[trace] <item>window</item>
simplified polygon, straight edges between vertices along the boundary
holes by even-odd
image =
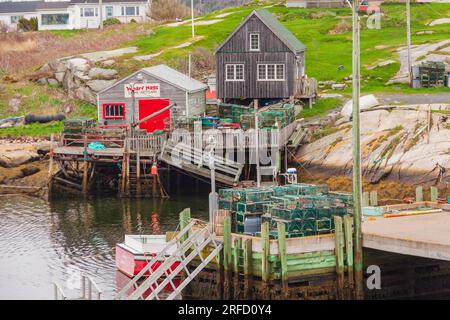
[[[106,6],[106,14],[107,18],[109,18],[113,17],[113,7],[111,6]]]
[[[285,79],[285,65],[283,64],[258,64],[257,73],[258,82],[259,81],[284,81]]]
[[[106,119],[124,119],[125,117],[125,103],[105,103],[107,104],[103,104],[103,118]]]
[[[17,24],[19,20],[23,18],[23,16],[11,16],[10,19],[11,24]]]
[[[138,16],[139,14],[139,7],[137,6],[126,6],[121,7],[121,12],[122,16]]]
[[[69,22],[69,14],[42,14],[41,17],[41,24],[44,25],[67,25]]]
[[[244,81],[244,64],[226,64],[226,81]]]
[[[98,16],[98,8],[81,8],[81,17],[91,17]]]
[[[260,51],[260,35],[255,33],[251,33],[253,34],[250,34],[250,51]]]

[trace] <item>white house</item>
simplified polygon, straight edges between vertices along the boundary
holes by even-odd
[[[16,28],[19,19],[24,18],[29,19],[35,16],[38,20],[38,26],[39,30],[55,30],[91,28],[98,28],[100,23],[100,14],[103,20],[111,18],[117,18],[123,23],[127,23],[133,20],[137,22],[143,22],[149,19],[147,15],[148,9],[148,0],[103,0],[100,8],[98,0],[80,0],[54,1],[42,0],[40,1],[14,1],[0,2],[0,23],[7,25],[12,31]]]

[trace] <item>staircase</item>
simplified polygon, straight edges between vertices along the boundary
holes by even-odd
[[[97,300],[101,300],[102,291],[93,279],[93,278],[86,274],[82,274],[81,277],[81,284],[80,282],[81,293],[79,297],[69,299],[65,292],[63,288],[58,281],[55,280],[53,283],[54,291],[54,300],[94,300],[94,298]]]
[[[193,174],[211,179],[211,170],[208,161],[205,161],[205,153],[203,150],[195,148],[187,144],[175,142],[169,139],[164,145],[163,149],[160,156],[160,159],[168,164]],[[218,156],[214,156],[215,178],[218,182],[231,186],[238,182],[244,165]]]
[[[137,275],[117,294],[116,299],[139,300],[147,300],[160,299],[172,300],[179,296],[182,291],[220,252],[222,245],[214,239],[215,234],[210,232],[210,226],[193,219],[190,223],[175,236],[158,255],[149,260],[145,268]],[[197,257],[201,261],[195,269],[191,272],[188,268],[189,263]],[[213,249],[206,258],[203,257],[202,252],[209,244]],[[180,277],[184,271],[182,282],[177,287],[174,283],[174,279]],[[167,287],[170,288],[170,294],[161,292]],[[151,267],[155,265],[160,264],[155,270]],[[178,262],[180,263],[174,268],[172,266]],[[174,250],[170,256],[166,254]],[[144,277],[145,273],[149,273],[148,277]]]

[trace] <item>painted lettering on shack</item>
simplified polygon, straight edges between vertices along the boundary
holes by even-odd
[[[125,84],[124,87],[124,94],[125,98],[132,98],[133,96],[133,89],[134,91],[134,97],[137,98],[156,98],[160,97],[160,84],[158,83],[146,83],[144,84]]]

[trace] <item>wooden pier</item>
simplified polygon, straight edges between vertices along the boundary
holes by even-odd
[[[138,131],[132,132],[126,127],[108,129],[93,128],[84,134],[63,134],[60,143],[52,152],[52,159],[59,167],[57,174],[52,177],[50,189],[51,193],[59,190],[82,196],[87,196],[97,190],[111,190],[125,197],[167,197],[168,193],[159,174],[160,170],[167,171],[172,168],[195,177],[208,180],[211,178],[211,167],[208,159],[211,154],[209,150],[211,138],[214,142],[214,162],[215,178],[220,186],[234,186],[250,177],[250,165],[235,160],[237,153],[244,152],[248,160],[250,154],[255,152],[255,133],[241,130],[201,130],[201,124],[199,121],[200,133],[181,130],[176,130],[170,133],[165,132],[158,135],[143,133]],[[297,123],[294,122],[281,129],[277,129],[270,132],[260,132],[259,144],[265,146],[269,152],[276,152],[278,157],[286,156],[284,151],[291,136],[296,129]],[[99,144],[100,148],[91,147]],[[274,167],[269,167],[272,173]],[[281,170],[280,164],[277,171]],[[286,163],[286,160],[278,163]],[[241,177],[245,172],[245,178]]]

